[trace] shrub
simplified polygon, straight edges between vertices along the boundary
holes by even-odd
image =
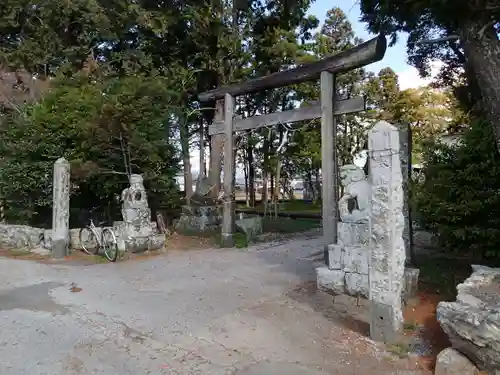
[[[83,208],[101,208],[111,219],[111,210],[120,210],[116,198],[128,184],[124,160],[124,150],[128,151],[132,173],[141,173],[144,177],[150,200],[164,204],[178,199],[177,189],[174,178],[179,169],[179,153],[173,141],[173,130],[169,128],[167,120],[171,117],[178,97],[168,91],[169,84],[164,77],[138,76],[118,78],[82,76],[61,79],[40,102],[24,106],[23,113],[10,117],[1,129],[0,160],[0,190],[7,205],[7,217],[9,221],[43,226],[50,225],[50,211],[52,204],[52,177],[53,163],[60,157],[65,157],[71,164],[71,210],[78,211]]]
[[[476,119],[465,134],[462,142],[454,147],[437,142],[428,145],[424,154],[424,181],[414,187],[414,199],[422,225],[435,232],[438,236],[439,246],[449,251],[479,255],[483,257],[500,257],[500,156],[492,127],[489,123]]]

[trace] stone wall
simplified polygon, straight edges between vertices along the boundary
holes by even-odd
[[[0,247],[8,249],[24,249],[31,250],[41,248],[51,250],[52,246],[52,230],[39,228],[23,225],[0,224]],[[124,242],[128,239],[126,232],[123,228],[123,222],[117,221],[111,228],[115,232],[120,250],[124,251],[125,247]],[[69,229],[69,248],[78,250],[81,249],[79,237],[81,228]],[[158,233],[157,222],[151,222],[151,229],[153,233]],[[97,227],[96,230],[98,236],[103,228]]]
[[[31,227],[24,225],[16,225],[0,224],[0,246],[4,248],[13,248],[17,249],[24,248],[34,248],[39,246],[43,243],[44,233],[44,229]]]

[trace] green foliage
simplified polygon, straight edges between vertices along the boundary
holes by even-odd
[[[471,125],[470,129],[465,135],[462,143],[457,146],[449,146],[438,142],[428,146],[424,155],[424,171],[425,181],[415,188],[415,203],[424,225],[437,233],[441,246],[449,251],[466,253],[471,252],[488,257],[500,257],[500,176],[500,154],[498,153],[492,126],[487,122],[476,120]]]
[[[168,126],[168,120],[176,107],[177,95],[168,91],[169,83],[167,79],[159,76],[139,76],[116,79],[79,75],[73,78],[64,78],[56,82],[54,89],[38,103],[24,107],[22,115],[11,117],[2,131],[0,182],[0,190],[6,201],[11,220],[30,222],[47,221],[47,217],[35,218],[52,205],[52,171],[55,160],[63,156],[70,162],[72,175],[71,196],[72,209],[98,207],[111,209],[118,205],[117,198],[127,183],[124,155],[128,158],[133,173],[143,173],[150,199],[158,204],[174,204],[177,196],[174,178],[179,169],[178,151],[172,141],[172,130]]]
[[[498,38],[500,14],[500,8],[496,1],[456,0],[412,0],[404,1],[382,0],[361,0],[360,4],[363,21],[367,22],[369,30],[373,32],[383,32],[391,37],[391,44],[395,43],[400,32],[408,33],[407,48],[409,63],[417,68],[423,77],[430,77],[434,62],[441,61],[441,65],[433,84],[442,87],[452,87],[456,96],[467,110],[472,109],[485,87],[479,87],[477,80],[477,73],[484,68],[474,55],[486,48],[498,48],[499,44]],[[492,65],[497,64],[498,54],[491,54],[496,57],[487,59]],[[427,41],[441,38],[441,42],[433,43]],[[490,46],[476,48],[483,42]],[[488,117],[491,122],[496,123]]]

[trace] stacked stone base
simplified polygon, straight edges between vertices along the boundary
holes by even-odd
[[[371,298],[370,287],[370,270],[371,256],[369,242],[369,227],[367,223],[338,223],[338,245],[328,245],[328,265],[316,268],[317,284],[318,289],[333,295],[338,295],[342,294],[369,299]],[[397,342],[398,327],[391,326],[402,319],[394,315],[394,311],[389,305],[372,301],[370,305],[370,310],[371,319],[370,323],[372,339],[385,342]],[[404,288],[401,303],[415,296],[417,291],[418,275],[418,269],[406,268],[404,274]],[[371,282],[376,283],[377,279]]]
[[[57,246],[52,239],[52,230],[44,229],[21,225],[16,225],[0,224],[0,246],[7,248],[20,249],[26,249],[34,252],[47,254]],[[108,227],[113,230],[117,238],[118,246],[120,251],[126,251],[137,252],[160,249],[164,246],[165,240],[165,236],[158,233],[157,229],[156,222],[151,222],[149,227],[146,232],[144,229],[137,233],[132,229],[128,228],[122,220],[114,223],[113,227]],[[69,250],[81,250],[80,237],[80,228],[75,228],[69,230]],[[63,241],[60,253],[65,253],[66,244]],[[102,228],[97,226],[96,231],[99,236]]]
[[[222,218],[219,206],[195,206],[185,205],[182,208],[181,218],[176,222],[175,229],[178,233],[190,235],[209,233],[220,229]]]
[[[369,297],[369,281],[368,277],[369,271],[368,228],[368,224],[362,223],[341,223],[338,223],[338,245],[328,245],[328,265],[316,268],[317,284],[319,289],[332,294],[346,294],[354,296]]]

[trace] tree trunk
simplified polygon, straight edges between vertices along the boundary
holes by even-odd
[[[182,114],[179,118],[179,125],[180,133],[181,149],[183,161],[184,181],[184,189],[186,201],[188,204],[193,192],[192,187],[193,182],[192,177],[190,160],[189,143],[189,134],[188,123]]]
[[[270,143],[267,137],[266,139],[265,137],[263,145],[263,164],[262,168],[263,182],[263,189],[261,197],[261,201],[263,202],[264,206],[264,213],[267,213],[268,203],[268,192],[269,168],[268,163],[269,165],[269,153]]]
[[[218,197],[220,191],[221,181],[221,172],[223,152],[223,134],[212,135],[210,141],[210,154],[209,177],[210,186],[212,187],[211,192],[211,197]],[[215,121],[223,121],[224,117],[224,100],[218,100],[216,106]]]
[[[248,170],[248,175],[249,195],[250,205],[251,207],[255,207],[256,196],[255,189],[255,170],[253,152],[253,147],[251,146],[250,139],[250,133],[249,135],[249,142],[247,143],[247,147],[246,154],[247,152]]]
[[[244,173],[245,187],[245,202],[247,207],[250,207],[249,188],[249,182],[248,163],[248,157],[249,156],[245,155],[244,167],[243,169]]]
[[[493,25],[484,28],[490,21],[489,19],[477,20],[478,19],[463,23],[460,32],[461,41],[463,46],[467,66],[475,76],[481,92],[481,108],[486,118],[494,125],[496,132],[497,144],[500,145],[500,44]]]
[[[205,177],[206,175],[205,151],[205,133],[203,117],[201,115],[199,122],[200,120],[199,126],[200,124],[200,130],[199,134],[200,138],[200,148],[199,152],[200,164],[199,176],[201,177]]]

